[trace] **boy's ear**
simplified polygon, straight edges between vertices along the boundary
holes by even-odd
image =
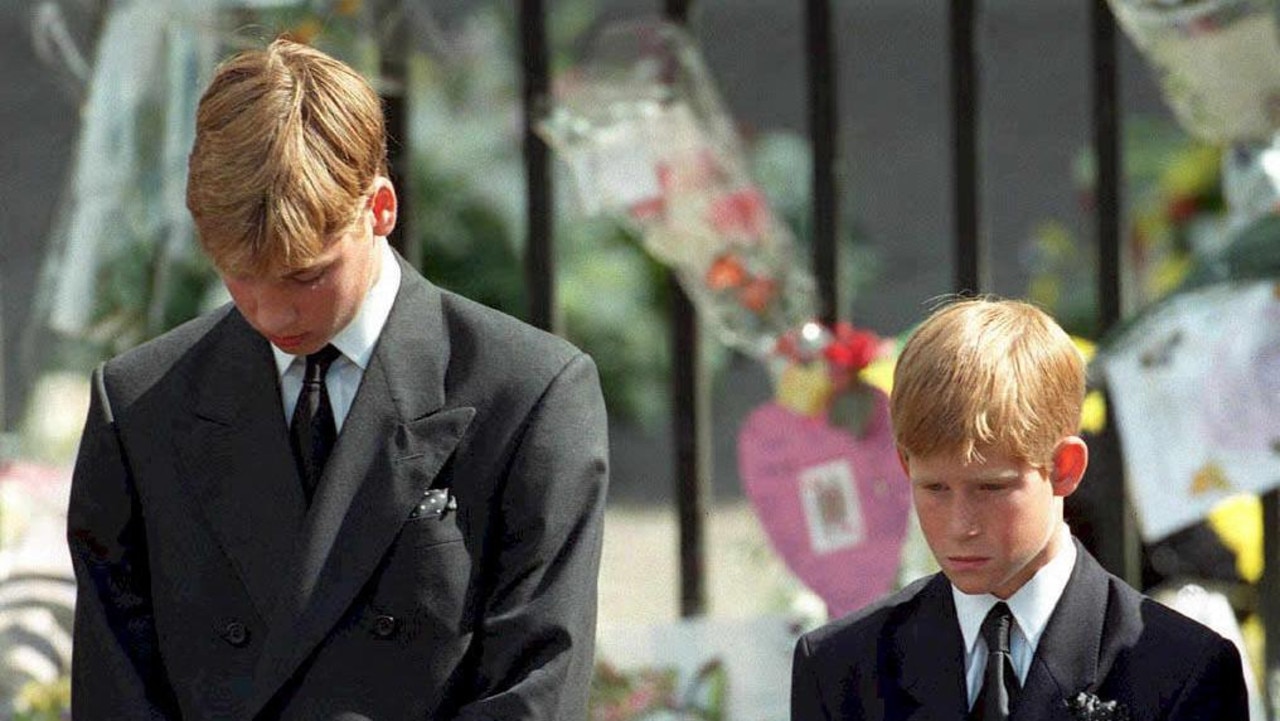
[[[1075,435],[1063,437],[1058,443],[1053,454],[1050,480],[1055,496],[1065,497],[1070,495],[1075,491],[1082,479],[1088,464],[1088,449],[1083,439]]]
[[[908,457],[903,449],[899,447],[896,450],[898,459],[905,476],[910,477]]]
[[[398,205],[396,194],[394,188],[389,179],[379,175],[374,181],[373,190],[370,200],[370,208],[373,219],[373,231],[376,236],[387,237],[394,229],[397,221]]]

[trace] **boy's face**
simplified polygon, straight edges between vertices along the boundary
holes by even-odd
[[[222,274],[222,278],[236,306],[252,327],[279,349],[292,355],[306,355],[320,350],[354,318],[380,270],[381,240],[394,226],[394,193],[386,186],[390,195],[390,228],[386,222],[388,201],[378,185],[353,225],[329,240],[315,262],[303,268],[259,275]]]
[[[911,479],[914,502],[927,543],[950,582],[967,594],[990,593],[1000,598],[1009,598],[1055,555],[1061,542],[1062,498],[1074,491],[1087,463],[1087,451],[1079,438],[1071,437],[1060,442],[1050,469],[994,452],[984,452],[985,461],[966,464],[957,456],[926,457],[903,457],[904,468]]]

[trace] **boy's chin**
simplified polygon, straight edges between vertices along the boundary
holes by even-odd
[[[1003,599],[1013,594],[1003,587],[1008,583],[1002,583],[986,578],[976,578],[972,575],[953,573],[949,573],[944,570],[944,574],[955,588],[966,595],[978,595],[989,594]]]

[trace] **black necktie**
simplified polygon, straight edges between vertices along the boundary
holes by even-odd
[[[330,344],[320,350],[307,356],[302,387],[291,419],[290,432],[291,445],[307,501],[311,501],[328,457],[335,443],[337,435],[336,425],[331,404],[324,380],[329,367],[340,355],[340,351]]]
[[[983,685],[969,718],[973,721],[1009,721],[1011,709],[1016,701],[1021,686],[1013,667],[1010,652],[1010,637],[1013,620],[1010,610],[1004,602],[999,602],[993,607],[984,620],[980,632],[988,647],[988,654]]]

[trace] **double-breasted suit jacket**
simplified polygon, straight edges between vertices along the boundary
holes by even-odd
[[[594,364],[568,343],[433,286],[401,260],[401,287],[311,504],[307,507],[292,457],[270,345],[229,305],[100,366],[93,376],[91,407],[73,479],[67,532],[79,586],[75,625],[73,711],[76,719],[531,719],[561,721],[583,720],[592,662],[598,570],[607,475],[606,417]]]
[[[1078,556],[1068,583],[1037,646],[1023,689],[1012,711],[1014,721],[1074,721],[1066,702],[1082,691],[1128,707],[1131,721],[1246,721],[1249,713],[1240,657],[1234,646],[1213,631],[1147,598],[1106,572],[1076,541]],[[949,582],[941,573],[917,582],[879,603],[800,638],[793,662],[792,721],[963,721],[967,712],[963,643]]]

